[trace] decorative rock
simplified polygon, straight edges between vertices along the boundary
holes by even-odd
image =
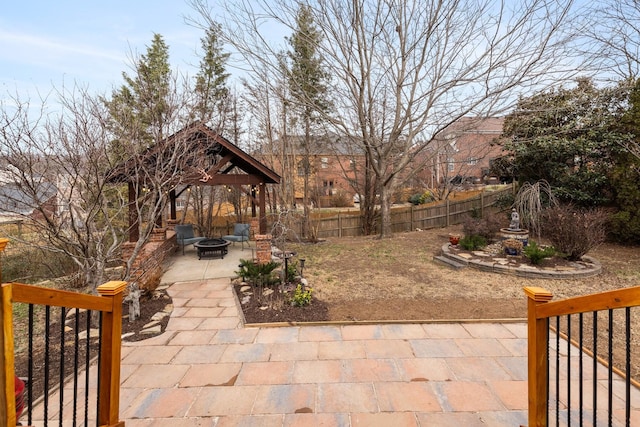
[[[303,278],[301,280],[300,278],[300,283],[302,286],[304,288],[308,286],[308,282],[307,279]]]
[[[170,313],[162,311],[164,312],[158,312],[154,314],[151,318],[151,320],[156,321],[160,321],[170,315],[168,314]]]
[[[161,327],[161,325],[157,325],[152,327],[143,329],[140,333],[144,335],[148,335],[161,333],[162,332]]]
[[[143,326],[143,329],[146,329],[159,324],[159,322],[157,321],[151,321]]]
[[[243,292],[247,292],[251,290],[251,286],[245,285],[243,286],[241,286],[240,291]]]
[[[121,339],[125,339],[129,337],[133,336],[136,334],[133,332],[127,332],[129,333],[125,333],[121,335]]]
[[[479,257],[488,257],[491,255],[487,253],[482,251],[473,251],[472,254]]]
[[[163,312],[168,313],[170,314],[173,310],[174,309],[174,305],[172,304],[167,304],[163,310]]]
[[[251,298],[251,297],[247,295],[248,296],[246,296],[242,299],[241,304],[244,305],[248,303],[249,303],[249,302]]]
[[[74,318],[75,316],[87,311],[86,309],[71,308],[67,313],[65,317],[67,321],[68,320]]]
[[[90,338],[98,338],[100,335],[100,331],[97,329],[93,329],[92,327],[89,334]],[[86,330],[84,331],[80,331],[78,335],[78,339],[82,340],[87,338],[87,332]]]
[[[274,293],[274,290],[272,289],[265,289],[263,292],[263,296],[268,296]]]

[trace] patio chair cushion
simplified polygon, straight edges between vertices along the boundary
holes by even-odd
[[[249,241],[250,224],[236,223],[234,226],[234,231],[232,235],[227,235],[221,237],[224,239],[233,242],[240,242],[244,243]]]
[[[188,245],[193,244],[206,239],[206,237],[196,237],[194,231],[193,224],[182,224],[180,225],[176,225],[175,228],[176,236],[178,245],[182,247],[183,253],[184,255],[184,247]]]

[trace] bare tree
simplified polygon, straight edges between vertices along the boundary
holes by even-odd
[[[13,97],[11,105],[2,105],[0,112],[0,149],[4,166],[0,206],[4,212],[24,219],[30,232],[22,236],[11,236],[23,243],[51,252],[64,254],[74,261],[85,285],[92,290],[104,281],[105,267],[118,258],[120,244],[126,228],[123,215],[124,200],[123,194],[107,182],[107,172],[111,166],[106,142],[110,140],[103,121],[106,114],[103,104],[90,96],[80,87],[71,92],[58,93],[59,109],[56,114],[45,114],[45,109],[55,107],[40,99],[44,109],[37,112],[32,109],[30,102]]]
[[[586,36],[588,41],[585,46],[586,55],[595,55],[595,59],[601,70],[613,72],[613,77],[625,79],[632,79],[637,78],[640,72],[640,2],[633,0],[607,0],[594,2],[592,7],[585,10],[585,15],[582,20],[584,26],[580,29]]]
[[[332,79],[334,109],[324,116],[335,132],[354,141],[365,156],[365,189],[361,206],[364,222],[375,220],[370,214],[378,191],[381,199],[381,236],[391,236],[390,207],[391,195],[411,174],[403,174],[412,159],[430,145],[434,136],[450,124],[467,115],[485,117],[503,112],[514,102],[519,92],[552,84],[575,73],[577,65],[569,44],[571,37],[566,26],[572,13],[573,1],[533,0],[526,2],[452,0],[429,2],[404,2],[320,0],[305,2],[323,34],[320,50]],[[273,63],[275,48],[264,32],[266,28],[273,32],[274,25],[289,31],[294,29],[298,2],[280,1],[240,1],[228,5],[224,20],[226,27],[223,32],[249,69],[256,63]],[[206,20],[211,10],[200,0],[197,9]]]

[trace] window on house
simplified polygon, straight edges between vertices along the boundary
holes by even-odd
[[[477,158],[473,157],[471,157],[467,159],[467,164],[470,165],[476,165],[478,161]]]
[[[453,158],[449,158],[447,161],[447,167],[449,172],[453,172],[455,169],[455,163]]]
[[[328,166],[329,159],[326,157],[322,157],[321,160],[321,168],[327,168]]]

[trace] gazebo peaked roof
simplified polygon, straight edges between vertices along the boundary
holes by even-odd
[[[181,184],[206,185],[247,185],[276,184],[280,183],[280,177],[277,173],[201,122],[197,122],[177,132],[168,138],[166,146],[172,146],[171,141],[184,138],[193,141],[197,151],[200,151],[202,156],[210,161],[207,169],[201,166],[197,172],[186,171],[181,180]],[[238,173],[239,169],[244,173]]]
[[[148,171],[161,166],[162,158],[172,158],[164,155],[181,149],[187,153],[181,157],[180,170],[173,181],[174,188],[170,192],[170,219],[176,220],[176,210],[175,203],[176,195],[175,186],[187,187],[193,185],[210,185],[252,186],[248,193],[252,203],[252,215],[255,216],[256,195],[260,210],[259,233],[266,233],[265,184],[280,184],[280,176],[275,172],[201,122],[195,122],[170,136],[159,143],[150,147],[135,160],[131,159],[119,165],[111,172],[110,182],[129,182],[129,200],[130,206],[137,196],[133,184],[139,175],[135,173],[136,162],[144,162]],[[129,210],[130,226],[129,241],[137,241],[139,234],[136,212]]]

